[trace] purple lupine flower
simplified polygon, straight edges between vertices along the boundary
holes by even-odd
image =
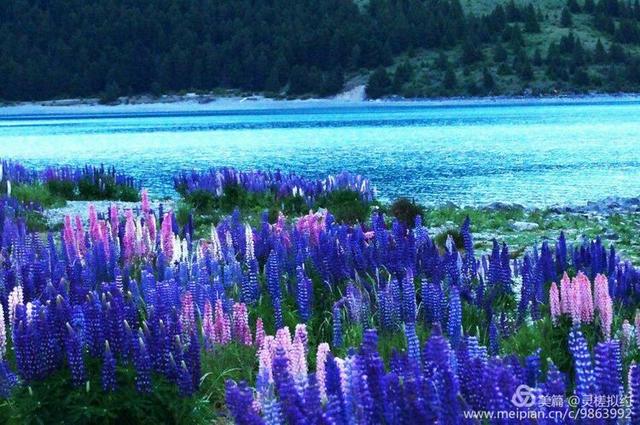
[[[138,392],[143,393],[150,393],[152,389],[151,382],[151,360],[145,343],[142,337],[139,337],[135,346],[134,366],[136,370],[135,385]]]
[[[631,423],[635,424],[640,422],[640,366],[633,362],[630,367],[629,371],[628,380],[629,394],[631,411],[630,414]]]
[[[78,334],[68,322],[67,324],[68,334],[66,338],[66,346],[67,358],[71,372],[73,386],[79,387],[83,385],[86,379],[86,373],[84,359],[84,348],[81,339]]]
[[[495,324],[493,317],[490,321],[488,331],[489,345],[488,350],[489,348],[489,354],[494,355],[498,355],[500,348],[500,339],[499,332]]]
[[[413,274],[411,270],[407,270],[405,277],[402,282],[402,317],[405,323],[415,323],[417,312],[416,302],[415,295],[415,286],[413,280]]]
[[[297,285],[296,298],[298,310],[301,320],[304,322],[308,321],[311,315],[311,306],[312,284],[311,280],[306,275],[302,266],[297,266]]]
[[[4,398],[6,399],[10,397],[13,390],[19,383],[17,375],[12,372],[6,360],[0,360],[0,398]]]
[[[469,216],[466,217],[460,229],[460,233],[463,239],[463,245],[465,252],[462,269],[463,275],[467,280],[473,279],[477,273],[477,267],[474,250],[473,238],[471,232],[471,222]]]
[[[462,337],[462,307],[459,293],[457,287],[451,287],[449,295],[449,314],[447,328],[449,338],[453,347],[457,347]]]
[[[334,347],[341,347],[343,344],[342,323],[341,310],[339,303],[335,303],[333,309],[333,339],[332,339]]]
[[[406,340],[407,342],[407,352],[410,360],[412,360],[417,366],[421,366],[420,346],[420,342],[417,335],[414,322],[407,322],[404,326]]]
[[[184,360],[183,360],[179,366],[178,379],[178,384],[179,394],[183,397],[187,397],[192,395],[194,390],[193,382],[191,374],[188,369]]]
[[[267,285],[271,299],[272,304],[274,311],[275,320],[277,330],[284,326],[283,314],[282,316],[281,297],[282,299],[280,284],[280,268],[276,251],[272,250],[267,262],[266,270],[267,280]]]
[[[612,396],[619,396],[622,391],[622,364],[620,344],[619,341],[613,340],[598,343],[594,349],[595,371],[595,379],[598,385],[601,394]]]
[[[225,397],[226,405],[231,413],[235,422],[240,425],[261,425],[265,423],[256,410],[255,410],[253,402],[253,392],[244,382],[237,384],[230,380],[227,380],[225,386]]]
[[[569,349],[572,355],[574,361],[575,379],[575,392],[580,400],[585,400],[585,395],[592,395],[597,393],[597,384],[595,378],[591,356],[588,349],[586,341],[581,331],[574,325],[569,335]]]
[[[105,341],[105,349],[103,355],[103,362],[101,374],[102,382],[102,387],[105,392],[115,391],[116,387],[116,361],[110,349],[108,341]]]
[[[433,331],[423,350],[424,356],[424,378],[435,392],[437,400],[439,400],[437,412],[439,420],[443,423],[458,423],[460,408],[460,403],[458,399],[460,390],[460,385],[456,376],[452,361],[454,357],[449,344],[446,339],[442,336],[439,324],[434,326]]]
[[[273,376],[275,385],[283,410],[285,417],[289,423],[304,423],[304,410],[303,401],[298,392],[292,376],[289,370],[289,360],[283,347],[276,347],[275,355],[273,359]]]

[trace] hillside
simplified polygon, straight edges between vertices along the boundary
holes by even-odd
[[[523,95],[599,92],[637,92],[640,85],[638,22],[640,11],[639,3],[577,1],[547,0],[533,3],[535,7],[530,8],[528,1],[463,0],[461,3],[467,16],[482,16],[489,29],[479,29],[480,39],[470,44],[460,43],[439,49],[410,50],[395,58],[394,64],[386,69],[390,81],[381,90],[376,83],[369,93],[378,96],[397,94],[407,97],[425,97],[459,95]],[[382,81],[386,79],[379,68],[374,81]],[[531,19],[534,10],[536,20]],[[490,30],[498,22],[498,28]],[[398,68],[401,78],[396,77]]]
[[[99,96],[107,103],[121,95],[202,92],[264,93],[273,96],[331,96],[356,81],[368,81],[369,97],[396,95],[416,97],[475,95],[640,91],[640,5],[619,0],[545,0],[533,3],[480,0],[202,0],[102,0],[87,2],[80,0],[9,0],[0,2],[0,100],[10,101]]]

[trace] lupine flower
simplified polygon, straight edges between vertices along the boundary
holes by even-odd
[[[5,320],[4,312],[1,302],[0,304],[0,362],[4,359],[6,355],[7,343],[7,337],[6,333]]]
[[[609,293],[609,287],[607,279],[604,275],[598,274],[595,279],[594,286],[594,297],[595,311],[599,314],[600,326],[605,339],[609,339],[611,334],[611,328],[613,320],[613,303]]]
[[[77,333],[68,322],[67,324],[68,334],[66,338],[66,345],[67,357],[71,371],[73,385],[77,387],[83,385],[86,379],[86,373],[84,361],[84,356],[82,342]]]
[[[241,303],[235,303],[233,306],[232,325],[233,323],[232,334],[234,339],[244,345],[252,345],[252,338],[251,331],[249,326],[247,309],[245,304]]]
[[[555,282],[552,282],[550,289],[549,299],[550,305],[550,311],[553,322],[556,323],[558,319],[562,312],[561,308],[559,291]]]
[[[462,333],[462,309],[461,302],[458,290],[455,286],[450,289],[449,300],[449,316],[447,329],[452,346],[456,347],[460,341]]]
[[[631,423],[638,423],[640,420],[640,367],[634,361],[630,366],[628,378],[629,386],[629,394],[631,410],[630,415]]]
[[[318,384],[321,397],[324,400],[326,400],[327,396],[325,380],[326,380],[326,362],[328,355],[330,352],[330,348],[328,344],[323,342],[319,344],[317,348],[316,361],[316,376]]]
[[[263,322],[261,318],[258,318],[256,322],[256,328],[255,343],[256,347],[261,348],[263,345],[265,338],[266,335],[264,329]]]
[[[582,322],[588,323],[593,321],[594,311],[593,298],[592,296],[591,285],[587,277],[583,273],[579,272],[575,279],[577,283],[573,284],[577,293],[576,297],[579,306],[580,318]]]
[[[105,341],[105,349],[103,355],[102,378],[102,387],[105,392],[115,391],[116,387],[116,362],[110,349],[108,341]]]
[[[343,343],[342,326],[342,322],[341,311],[340,307],[338,303],[335,303],[333,309],[333,338],[332,342],[335,347],[341,347]]]
[[[588,350],[587,343],[582,333],[578,328],[574,326],[569,335],[569,349],[572,355],[574,362],[576,387],[575,391],[580,400],[584,402],[586,395],[597,394],[597,389],[591,356]]]
[[[571,285],[571,281],[567,273],[565,271],[561,280],[560,290],[561,308],[561,312],[565,314],[572,314],[573,291]]]
[[[145,343],[141,336],[139,337],[135,346],[134,364],[136,369],[135,383],[137,391],[143,393],[149,393],[151,390],[151,360]]]
[[[282,314],[281,300],[280,275],[280,269],[276,253],[274,249],[269,256],[267,266],[266,265],[267,283],[268,289],[270,294],[276,322],[276,328],[280,329],[284,326],[284,322]]]
[[[212,342],[216,344],[222,344],[220,345],[228,344],[231,340],[231,332],[230,323],[229,319],[223,310],[222,302],[219,298],[217,301],[216,299],[214,318],[213,333],[213,337]]]

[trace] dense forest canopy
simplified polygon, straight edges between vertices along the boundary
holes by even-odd
[[[523,89],[542,81],[541,90],[635,90],[640,83],[639,64],[636,53],[640,39],[640,5],[620,0],[569,0],[561,10],[543,10],[534,3],[503,3],[484,15],[474,15],[457,0],[373,0],[355,3],[349,0],[65,0],[5,0],[0,3],[0,100],[27,100],[101,95],[107,97],[145,93],[157,94],[187,90],[238,89],[244,91],[296,95],[330,95],[342,90],[346,79],[371,72],[368,93],[373,98],[395,93],[408,96],[497,93]]]

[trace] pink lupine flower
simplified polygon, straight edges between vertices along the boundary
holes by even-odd
[[[206,300],[205,302],[202,323],[203,333],[207,347],[208,349],[212,348],[215,332],[214,320],[213,315],[213,309],[209,300]]]
[[[94,205],[90,204],[88,208],[89,226],[89,230],[92,242],[95,243],[99,241],[102,241],[101,230],[98,220],[97,211]]]
[[[231,341],[231,331],[230,327],[229,318],[225,314],[223,310],[222,303],[221,299],[217,299],[215,304],[214,319],[214,335],[213,342],[217,344],[226,345]]]
[[[631,345],[631,340],[633,331],[633,327],[630,323],[626,318],[621,326],[621,339],[623,351],[623,358],[626,354],[625,353],[630,349]]]
[[[297,324],[295,329],[294,338],[294,343],[297,341],[301,342],[305,350],[305,355],[308,354],[308,332],[306,326],[306,324]]]
[[[562,314],[571,314],[572,310],[572,298],[573,300],[572,291],[572,284],[566,272],[564,272],[561,282],[560,288],[561,310]]]
[[[119,234],[119,220],[118,209],[117,205],[113,204],[112,204],[109,209],[109,218],[111,229],[113,239],[117,239],[117,238]]]
[[[306,379],[308,372],[306,359],[305,348],[300,340],[293,343],[289,352],[289,371],[300,388],[304,388],[306,383]]]
[[[136,228],[135,224],[132,210],[128,209],[125,213],[126,220],[125,225],[125,229],[123,242],[124,256],[126,261],[130,261],[133,259],[135,252],[136,232]]]
[[[585,273],[579,272],[575,279],[575,285],[577,285],[577,290],[579,301],[580,321],[584,323],[589,323],[593,321],[594,315],[594,307],[591,286],[591,284]]]
[[[111,257],[111,247],[109,241],[110,232],[108,229],[108,223],[105,221],[100,221],[99,224],[100,229],[100,233],[102,237],[102,241],[106,260],[109,261]]]
[[[609,293],[608,282],[607,278],[603,274],[598,274],[595,279],[594,286],[594,295],[595,311],[599,312],[600,325],[605,339],[609,339],[610,337],[613,318],[613,304]]]
[[[156,238],[157,234],[156,219],[155,215],[150,213],[151,214],[147,214],[146,219],[145,217],[147,227],[149,232],[149,236],[151,244],[151,246],[152,250],[154,245],[155,247]]]
[[[246,306],[244,303],[235,303],[233,307],[232,324],[232,333],[235,340],[245,345],[252,345],[252,339],[251,332],[248,321],[248,314]]]
[[[569,301],[568,305],[573,324],[579,324],[581,321],[581,308],[580,304],[581,302],[581,298],[579,286],[577,279],[573,278],[571,282],[570,287]]]
[[[561,312],[560,297],[558,288],[555,282],[551,284],[549,297],[550,301],[550,311],[553,323],[556,324]]]
[[[292,340],[290,330],[288,326],[284,327],[276,331],[275,341],[276,343],[276,347],[280,347],[284,349],[287,353],[291,350]]]
[[[5,318],[2,303],[0,303],[0,360],[4,359],[6,354],[6,346],[7,342],[5,322]]]
[[[272,383],[273,379],[272,366],[273,354],[269,348],[265,347],[258,350],[259,372],[265,374],[268,378],[268,382]]]
[[[148,196],[148,190],[143,188],[141,191],[141,206],[142,212],[147,213],[150,211],[150,204]]]
[[[316,357],[316,376],[320,394],[321,395],[321,399],[326,400],[327,396],[326,391],[326,362],[328,355],[330,352],[330,348],[328,343],[324,342],[318,345]]]
[[[71,218],[67,215],[64,219],[63,239],[67,256],[71,260],[75,259],[77,254],[76,245],[76,236],[71,223]]]
[[[78,214],[75,218],[75,225],[76,229],[75,230],[76,234],[75,238],[76,242],[76,246],[77,252],[80,257],[84,257],[86,251],[85,240],[85,233],[84,228],[81,217]]]
[[[181,300],[180,322],[182,329],[182,333],[185,335],[191,335],[195,329],[195,315],[193,297],[191,291],[186,291]]]
[[[172,226],[172,214],[170,210],[164,217],[162,222],[161,233],[161,238],[162,250],[164,254],[167,261],[172,261],[173,257],[173,252],[174,240]]]
[[[265,340],[265,336],[266,336],[262,319],[257,317],[256,324],[255,343],[256,347],[260,348],[262,347]]]

